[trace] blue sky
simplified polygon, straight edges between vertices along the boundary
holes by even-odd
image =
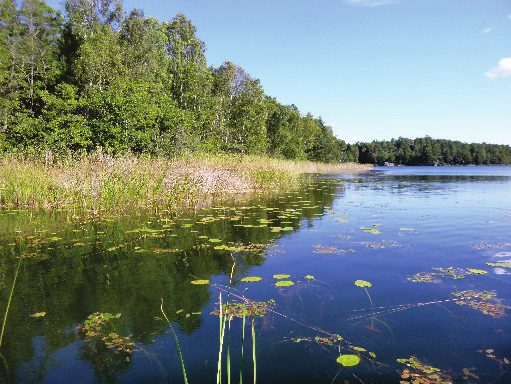
[[[253,77],[260,79],[266,94],[276,98],[281,104],[295,104],[303,114],[310,112],[332,127],[336,136],[348,142],[380,140],[401,137],[415,138],[425,136],[469,142],[482,142],[511,145],[511,0],[215,0],[179,0],[167,1],[145,0],[125,0],[124,5],[126,12],[136,7],[144,10],[146,16],[158,18],[161,22],[170,20],[178,13],[184,13],[197,28],[197,36],[206,43],[208,64],[217,67],[227,60],[240,66]],[[59,8],[59,0],[50,0],[47,5]]]

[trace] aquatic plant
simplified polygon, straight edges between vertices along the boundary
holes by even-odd
[[[174,329],[163,308],[163,299],[162,297],[161,302],[160,309],[162,313],[170,327],[174,337],[178,351],[178,352],[180,359],[184,382],[186,384],[188,383],[187,378],[186,371],[179,342],[177,336]]]
[[[319,244],[315,244],[313,253],[322,254],[339,254],[347,252],[355,252],[355,250],[351,249],[346,250],[338,248],[339,247],[333,246],[324,246]]]
[[[91,154],[77,155],[59,160],[48,161],[48,156],[33,157],[12,154],[0,156],[0,205],[10,207],[21,207],[49,209],[63,207],[80,208],[94,215],[104,212],[152,206],[176,210],[181,209],[192,209],[210,204],[212,198],[243,193],[256,193],[264,190],[267,194],[279,192],[291,185],[299,185],[302,174],[323,173],[341,173],[357,169],[364,170],[368,167],[354,164],[346,165],[288,161],[255,156],[220,155],[216,156],[198,155],[171,159],[142,157],[128,154],[116,157],[99,150]]]
[[[480,291],[467,290],[451,293],[458,298],[454,303],[461,305],[466,305],[471,308],[496,318],[506,316],[505,309],[511,308],[511,307],[502,305],[502,304],[497,302],[491,303],[490,300],[496,300],[496,291]]]
[[[405,364],[408,368],[404,369],[401,374],[401,383],[428,384],[449,384],[453,383],[452,377],[438,368],[433,367],[423,363],[413,355],[409,359],[396,359],[400,363]]]
[[[346,367],[354,366],[360,363],[360,356],[349,354],[345,354],[347,355],[340,355],[337,359],[336,361],[340,364]]]
[[[274,284],[279,287],[285,287],[294,285],[294,282],[292,281],[287,280],[278,281],[278,282]]]
[[[511,268],[511,263],[505,262],[487,262],[486,264],[490,266],[496,267],[507,268]]]
[[[452,267],[446,268],[431,268],[440,272],[421,272],[413,275],[407,278],[409,281],[416,282],[433,282],[438,283],[442,281],[438,277],[443,277],[455,279],[461,279],[467,277],[467,275],[483,275],[488,273],[487,271],[478,269],[470,268],[465,269]]]
[[[14,276],[13,282],[9,296],[6,309],[5,312],[0,335],[0,347],[1,349],[3,337],[7,320],[9,310],[13,295],[16,282],[22,258],[20,256],[18,262]]]
[[[372,283],[369,282],[364,280],[356,280],[355,283],[356,286],[364,288],[365,291],[368,297],[370,302],[371,308],[374,314],[374,308],[372,300],[367,289],[367,288],[372,286]],[[371,317],[371,329],[375,328],[374,327],[374,317],[375,316]]]
[[[118,352],[126,352],[131,353],[134,349],[134,343],[129,336],[121,336],[116,332],[111,332],[112,325],[111,320],[120,318],[121,314],[119,313],[115,315],[108,313],[103,313],[97,312],[88,316],[88,318],[81,324],[77,328],[77,332],[83,334],[86,340],[90,341],[98,337],[109,349],[114,349]]]

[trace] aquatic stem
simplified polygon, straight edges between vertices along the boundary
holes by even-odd
[[[163,298],[161,298],[161,311],[163,315],[167,321],[171,329],[175,339],[181,363],[182,370],[185,384],[188,384],[185,367],[180,347],[178,339],[173,327],[170,321],[164,311],[163,306]]]
[[[0,337],[0,347],[1,349],[3,337],[8,314],[15,286],[20,266],[21,262],[21,256],[20,256],[17,267],[15,272],[14,279],[9,297],[3,322]]]
[[[356,286],[364,288],[369,299],[371,306],[372,311],[371,324],[371,329],[375,328],[374,327],[374,308],[372,300],[367,289],[367,287],[371,287],[372,285],[373,284],[369,282],[364,280],[356,280],[355,283]]]
[[[246,318],[246,304],[244,301],[243,305],[242,324],[242,333],[241,352],[240,371],[240,384],[242,384],[243,361],[244,351],[245,330]]]
[[[252,343],[253,371],[253,380],[254,384],[256,384],[256,344],[255,325],[255,319],[253,314],[252,316]]]
[[[227,378],[228,384],[232,383],[231,382],[231,378],[230,359],[230,330],[232,317],[230,316],[228,320],[228,332],[227,351]]]
[[[222,296],[220,291],[219,295],[220,309],[219,315],[220,323],[220,334],[218,362],[217,371],[217,384],[221,384],[221,372],[223,343],[225,332],[226,315],[223,315],[222,306]]]
[[[371,298],[367,289],[367,287],[364,287],[365,290],[369,299],[371,306],[372,311],[371,324],[371,329],[375,328],[374,327],[374,306]]]

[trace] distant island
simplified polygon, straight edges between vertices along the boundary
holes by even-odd
[[[427,165],[431,166],[440,165],[511,165],[511,147],[507,145],[501,145],[481,143],[463,143],[459,141],[436,139],[427,136],[423,138],[410,139],[406,138],[393,139],[389,141],[375,141],[367,143],[357,143],[353,145],[347,145],[344,151],[346,161],[351,161],[369,164],[384,165]]]

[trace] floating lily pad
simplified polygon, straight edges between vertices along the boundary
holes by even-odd
[[[249,277],[242,278],[241,281],[246,282],[256,282],[262,280],[262,278],[257,276],[247,276]]]
[[[371,287],[372,285],[373,284],[367,281],[361,280],[356,280],[355,283],[356,286],[361,287]]]
[[[276,274],[272,276],[276,279],[286,279],[290,277],[290,275],[288,274]]]
[[[360,357],[356,355],[352,355],[348,354],[346,355],[342,355],[338,357],[336,361],[340,364],[347,367],[350,366],[354,366],[360,363]]]
[[[501,262],[494,263],[490,262],[485,263],[490,266],[506,268],[511,268],[511,263]]]
[[[190,282],[193,284],[198,285],[205,285],[209,284],[209,280],[195,280]]]
[[[487,274],[488,272],[484,270],[469,268],[467,268],[467,272],[468,271],[473,274]]]
[[[281,287],[286,286],[290,286],[294,285],[294,282],[292,281],[286,280],[282,280],[284,281],[280,281],[275,284],[277,286]]]

